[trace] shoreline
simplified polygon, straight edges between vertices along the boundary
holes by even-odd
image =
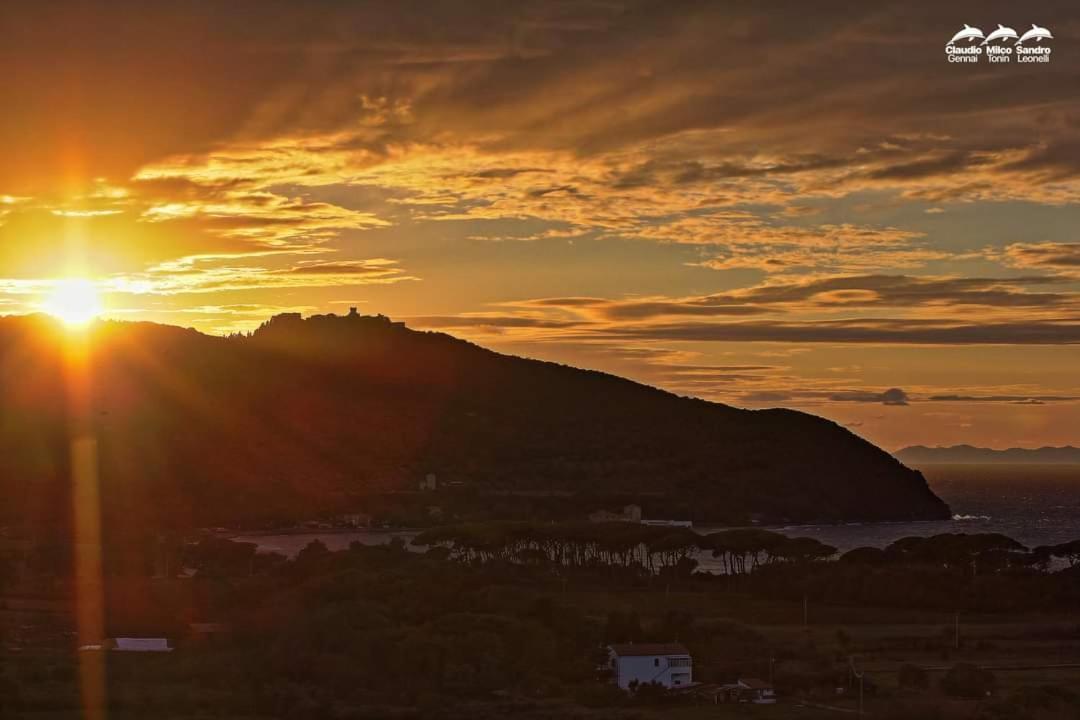
[[[397,528],[351,528],[335,527],[322,529],[318,528],[296,528],[253,530],[215,530],[210,532],[215,536],[230,539],[248,537],[265,537],[293,535],[299,535],[372,534],[417,533],[422,532],[424,528],[405,527]]]
[[[802,528],[835,528],[865,526],[876,526],[992,519],[986,516],[954,514],[947,518],[898,520],[871,520],[857,521],[770,523],[724,525],[708,523],[694,524],[688,528],[697,531],[717,531],[751,529],[780,530]],[[279,529],[261,529],[249,530],[221,529],[209,530],[210,534],[220,537],[231,538],[300,535],[369,534],[419,533],[432,528],[453,525],[458,523],[447,523],[428,527],[403,527],[381,528],[366,527],[352,528],[345,527],[319,528],[294,527]]]

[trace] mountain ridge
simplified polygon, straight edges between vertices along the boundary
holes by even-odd
[[[686,397],[604,373],[497,353],[443,333],[414,331],[383,316],[276,315],[249,335],[219,337],[166,325],[102,321],[89,331],[87,367],[92,376],[91,430],[98,443],[106,521],[175,526],[278,524],[372,505],[376,496],[408,497],[428,472],[474,496],[473,506],[488,512],[555,512],[540,505],[511,507],[508,498],[547,494],[640,499],[650,512],[689,515],[699,522],[747,522],[752,516],[787,521],[943,519],[950,512],[918,473],[836,423],[788,409],[746,410]],[[64,336],[43,318],[0,318],[1,412],[19,421],[0,424],[0,489],[27,518],[44,518],[70,506],[66,439],[70,410],[65,397]],[[596,507],[569,507],[557,511],[585,514]],[[453,497],[438,497],[438,503],[453,505]]]

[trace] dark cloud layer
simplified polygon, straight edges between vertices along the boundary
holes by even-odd
[[[1006,258],[1011,264],[1021,267],[1031,267],[1072,270],[1080,269],[1080,243],[1045,243],[1033,244],[1017,243],[1009,246],[1006,250]]]
[[[1078,396],[1064,395],[974,395],[948,394],[946,395],[932,395],[927,400],[939,402],[993,402],[997,403],[1001,402],[1023,404],[1040,404],[1050,402],[1068,402],[1080,399]]]
[[[686,324],[669,323],[637,328],[628,327],[612,332],[618,337],[695,341],[817,343],[939,344],[944,345],[1015,345],[1046,344],[1069,345],[1080,343],[1080,321],[1073,319],[1055,322],[1001,323],[965,323],[960,320],[928,320],[873,318],[831,321],[716,323]]]
[[[856,3],[616,2],[343,3],[323,0],[302,3],[241,1],[224,3],[5,3],[0,18],[4,33],[0,62],[20,72],[2,74],[0,86],[8,111],[0,128],[0,143],[8,152],[0,185],[60,177],[128,177],[141,165],[172,153],[204,151],[224,142],[307,132],[360,130],[349,143],[379,153],[393,143],[455,136],[472,141],[483,130],[491,147],[546,147],[593,153],[690,130],[729,127],[734,142],[747,151],[768,134],[772,151],[789,157],[768,167],[744,165],[735,159],[708,165],[690,158],[668,157],[677,182],[697,182],[821,171],[862,161],[855,151],[889,136],[952,135],[955,139],[926,157],[903,159],[867,174],[874,179],[915,179],[987,163],[986,153],[1008,148],[1030,148],[1010,166],[1057,179],[1075,174],[1080,158],[1075,140],[1075,100],[1060,91],[1077,78],[1077,66],[1062,52],[1049,67],[1012,66],[977,72],[943,64],[943,43],[963,21],[990,23],[1019,15],[1015,3],[970,1],[942,6]],[[1064,39],[1077,26],[1071,3],[1042,3],[1038,15]],[[615,184],[647,181],[654,168],[643,166],[638,179],[622,176]],[[978,133],[970,132],[974,118],[981,118]]]
[[[639,300],[606,300],[599,298],[547,298],[520,303],[525,306],[590,311],[603,318],[615,321],[645,320],[670,316],[699,316],[706,317],[743,316],[782,312],[880,308],[901,308],[905,309],[974,307],[1009,310],[1051,310],[1074,311],[1077,304],[1075,293],[1065,291],[1069,278],[1046,276],[1026,276],[1007,278],[952,277],[919,277],[899,275],[857,275],[771,283],[740,290],[700,297]],[[1044,292],[1038,288],[1062,286],[1062,292]]]
[[[889,406],[903,406],[908,405],[909,398],[906,392],[899,388],[891,388],[882,392],[864,391],[848,391],[835,393],[828,398],[833,401],[846,402],[878,403]]]

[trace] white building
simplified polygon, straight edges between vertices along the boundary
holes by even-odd
[[[690,520],[676,520],[654,519],[641,519],[641,523],[648,526],[665,527],[692,528],[694,523]]]
[[[642,511],[640,506],[631,504],[624,506],[620,512],[614,512],[604,509],[597,510],[589,515],[589,520],[596,523],[603,522],[625,522],[638,523],[642,521]]]
[[[125,652],[172,652],[173,648],[170,647],[166,638],[148,638],[118,637],[111,640],[106,644],[114,651]]]
[[[682,688],[692,685],[692,658],[685,646],[678,644],[630,644],[609,645],[610,661],[616,684],[622,689],[628,689],[632,683],[641,684],[657,683],[667,688]]]
[[[350,527],[370,527],[373,518],[368,514],[361,512],[351,512],[339,516],[338,522],[343,525]]]
[[[169,646],[167,638],[127,638],[121,637],[107,639],[100,643],[82,645],[78,647],[79,652],[100,651],[110,650],[120,652],[172,652],[173,648]]]

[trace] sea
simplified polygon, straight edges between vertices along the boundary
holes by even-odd
[[[1080,465],[928,465],[921,469],[930,486],[951,507],[952,519],[936,521],[764,526],[793,537],[812,537],[835,547],[841,552],[862,546],[883,547],[900,538],[911,536],[929,536],[944,533],[1002,533],[1029,547],[1056,544],[1080,538]],[[365,544],[383,544],[398,536],[408,543],[417,531],[368,530],[352,532],[295,533],[242,536],[235,539],[256,543],[260,552],[276,552],[291,557],[315,538],[332,550],[346,549],[354,540]],[[703,569],[712,569],[713,559],[702,554],[698,558]],[[698,525],[694,529],[703,534],[723,529]]]

